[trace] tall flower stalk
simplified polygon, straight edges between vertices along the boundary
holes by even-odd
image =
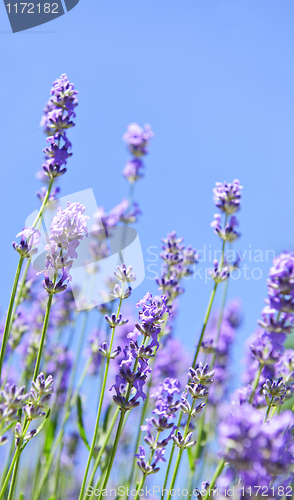
[[[1,382],[2,369],[5,356],[7,343],[16,308],[20,301],[21,295],[28,271],[31,257],[35,250],[39,235],[35,229],[39,221],[41,221],[43,216],[44,210],[49,200],[54,180],[59,176],[67,172],[64,166],[71,155],[68,151],[71,145],[66,136],[66,129],[75,125],[71,118],[75,117],[74,109],[77,104],[76,96],[77,92],[64,73],[59,79],[55,81],[51,90],[51,96],[46,106],[41,124],[43,125],[48,136],[50,145],[44,150],[46,162],[43,166],[43,174],[40,176],[47,178],[49,182],[48,189],[44,188],[42,204],[34,221],[30,228],[24,228],[20,234],[22,238],[20,245],[13,244],[14,248],[18,251],[20,257],[11,294],[2,341],[0,356],[0,380]],[[27,265],[23,274],[21,285],[16,298],[18,284],[23,263],[25,258],[27,259]],[[65,144],[61,147],[59,147],[62,140]]]
[[[79,498],[82,499],[84,494],[87,478],[97,440],[101,413],[108,375],[110,362],[112,360],[120,354],[121,350],[120,348],[112,351],[113,342],[116,328],[125,324],[128,320],[123,320],[120,311],[121,311],[122,301],[130,296],[131,292],[131,288],[129,286],[125,292],[124,290],[125,284],[135,281],[136,278],[132,271],[131,267],[127,269],[125,265],[120,267],[118,266],[114,276],[122,283],[121,287],[115,284],[113,296],[119,299],[119,303],[117,313],[112,315],[111,317],[107,316],[105,317],[111,329],[111,334],[109,347],[106,341],[100,349],[101,354],[106,358],[105,368],[104,373],[98,408],[95,425],[92,441],[89,453],[83,480],[80,492]]]
[[[197,367],[197,362],[213,304],[218,285],[223,282],[227,281],[229,274],[229,267],[225,258],[225,246],[226,242],[232,242],[240,236],[235,230],[235,226],[238,225],[236,218],[233,214],[239,209],[240,205],[241,194],[240,190],[241,188],[239,180],[234,180],[232,184],[226,183],[216,183],[216,186],[213,190],[215,203],[221,213],[216,214],[212,223],[216,234],[222,239],[222,251],[220,263],[216,260],[214,262],[214,267],[210,272],[211,277],[215,283],[210,298],[204,319],[198,343],[196,348],[192,365],[193,370]],[[164,499],[164,491],[166,487],[175,449],[175,444],[172,449],[165,477],[163,489],[162,500]],[[221,216],[222,212],[225,216],[224,227],[221,226]],[[173,475],[174,482],[176,479],[179,463],[176,466],[176,471]],[[178,422],[178,427],[181,425],[182,413],[181,412]],[[229,215],[231,217],[228,223]],[[180,456],[179,461],[182,460]]]

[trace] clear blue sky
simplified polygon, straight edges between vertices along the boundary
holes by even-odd
[[[135,197],[144,213],[138,229],[146,258],[148,245],[156,246],[167,232],[175,230],[196,248],[219,248],[219,242],[209,225],[215,212],[211,191],[216,181],[240,179],[244,187],[242,209],[239,215],[242,238],[237,245],[247,255],[244,262],[249,268],[260,267],[263,275],[259,280],[243,278],[230,284],[230,296],[242,297],[245,319],[239,342],[243,341],[255,327],[266,291],[265,280],[270,263],[250,263],[248,251],[262,250],[265,261],[265,250],[280,251],[294,247],[293,223],[294,105],[294,5],[293,0],[149,0],[80,0],[79,4],[68,14],[50,23],[23,33],[11,34],[4,6],[0,4],[1,75],[0,84],[1,106],[0,134],[1,140],[1,168],[0,199],[2,213],[1,236],[2,257],[0,299],[2,314],[6,307],[18,258],[11,246],[16,234],[23,226],[25,218],[38,205],[34,194],[40,184],[34,177],[42,162],[45,138],[38,125],[53,80],[65,71],[80,93],[75,130],[69,131],[74,154],[68,163],[68,171],[60,183],[64,195],[92,187],[99,205],[111,208],[127,193],[127,184],[120,174],[127,156],[121,137],[128,122],[150,123],[156,135],[146,162],[146,177],[137,184]],[[200,327],[212,285],[197,279],[187,283],[178,324],[178,333],[190,347]],[[134,294],[136,298],[155,288],[147,278]],[[188,315],[192,312],[195,326]]]

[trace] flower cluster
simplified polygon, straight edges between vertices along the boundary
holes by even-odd
[[[12,243],[13,248],[24,258],[31,258],[38,251],[37,247],[39,243],[40,235],[40,231],[32,227],[25,228],[15,236],[17,237],[21,237],[21,240],[19,244],[15,242]]]
[[[240,208],[241,194],[242,187],[239,180],[235,180],[231,183],[224,182],[224,183],[217,182],[215,188],[213,189],[215,205],[219,208],[220,212],[214,215],[214,220],[211,224],[215,232],[223,241],[223,246],[226,242],[233,243],[240,235],[235,229],[239,224],[235,215],[232,215]],[[214,269],[209,273],[215,282],[219,283],[226,280],[229,276],[230,272],[230,267],[226,262],[224,254],[221,262],[219,265],[216,259],[214,262]],[[222,225],[222,219],[223,213],[225,218],[224,225]]]
[[[294,308],[292,308],[294,293],[294,255],[290,252],[284,252],[275,258],[269,273],[269,279],[267,280],[268,290],[268,296],[266,300],[266,305],[262,312],[262,319],[258,322],[262,328],[257,331],[251,340],[251,351],[254,357],[250,368],[251,382],[259,365],[262,368],[261,375],[254,400],[256,404],[268,403],[262,396],[266,395],[263,385],[267,383],[268,378],[274,385],[279,384],[281,375],[285,374],[285,378],[282,382],[287,385],[287,390],[285,396],[289,397],[294,392],[294,388],[292,382],[292,370],[287,371],[284,366],[282,374],[280,371],[287,357],[283,359],[285,337],[292,332],[294,317]]]
[[[293,429],[293,415],[289,411],[284,412],[278,417],[273,418],[264,425],[264,415],[258,410],[247,404],[235,406],[222,422],[219,428],[220,436],[220,441],[226,451],[224,456],[226,460],[230,462],[230,465],[242,480],[245,487],[264,486],[272,486],[273,477],[280,485],[279,476],[285,480],[285,476],[290,478],[294,460]]]
[[[232,183],[223,182],[225,183],[216,182],[216,186],[213,190],[214,198],[215,205],[223,212],[227,214],[232,214],[239,210],[241,197],[241,191],[242,187],[239,180],[235,179]]]
[[[131,183],[133,183],[137,180],[143,176],[142,171],[144,168],[142,157],[148,153],[148,145],[151,139],[154,135],[151,129],[150,125],[145,125],[143,129],[136,123],[131,123],[127,128],[127,130],[123,136],[123,140],[127,145],[128,149],[134,157],[128,160],[123,172],[124,177]]]
[[[208,363],[204,366],[200,363],[196,369],[190,368],[188,375],[188,383],[183,394],[182,393],[180,407],[183,413],[187,415],[189,419],[196,417],[196,415],[204,409],[205,403],[200,401],[207,398],[209,394],[208,388],[214,381],[214,370],[210,370]],[[195,445],[197,441],[191,441],[192,437],[192,432],[190,432],[186,435],[182,436],[181,432],[177,431],[172,437],[176,445],[180,448],[188,448]],[[190,396],[192,401],[192,405],[188,400],[188,396]]]
[[[80,242],[87,233],[87,220],[90,218],[84,214],[86,208],[78,202],[74,203],[68,202],[65,210],[58,206],[57,214],[52,220],[50,228],[50,233],[49,242],[46,246],[47,254],[44,273],[45,279],[43,283],[45,288],[48,293],[59,293],[66,289],[67,282],[70,278],[69,271],[73,263],[72,259],[77,258],[76,250]],[[61,274],[58,281],[56,282],[59,271]]]
[[[157,278],[156,281],[159,287],[168,298],[170,304],[180,294],[185,290],[180,286],[180,282],[183,278],[192,274],[193,273],[191,266],[197,263],[197,252],[190,246],[186,246],[182,244],[184,238],[177,238],[176,232],[171,232],[163,241],[163,245],[162,247],[163,251],[160,255],[164,263],[162,269],[162,273],[161,278]]]
[[[157,398],[155,405],[155,408],[152,413],[156,415],[149,419],[146,419],[146,424],[141,427],[141,430],[146,431],[146,435],[144,438],[145,443],[148,445],[151,451],[148,463],[146,463],[146,453],[143,447],[141,445],[139,454],[135,455],[138,459],[137,464],[142,473],[146,476],[158,472],[159,468],[157,465],[159,461],[165,461],[164,455],[166,451],[166,447],[169,441],[171,440],[176,427],[173,420],[179,408],[180,401],[174,401],[174,396],[180,392],[180,382],[176,379],[166,378],[163,383],[159,384],[156,392],[153,396]],[[160,439],[160,434],[165,431],[170,431],[169,435],[162,439]]]
[[[71,148],[71,144],[66,135],[66,130],[75,125],[73,121],[75,114],[74,110],[77,105],[77,96],[78,92],[74,89],[74,85],[67,78],[66,74],[62,74],[60,78],[55,81],[50,92],[51,96],[44,110],[44,114],[41,123],[44,128],[46,134],[49,136],[47,140],[48,145],[44,150],[46,162],[43,166],[44,173],[50,178],[58,177],[66,172],[65,166],[68,158],[73,154],[68,152]],[[63,144],[61,147],[61,140]]]
[[[241,307],[239,301],[233,300],[229,302],[224,311],[221,322],[219,319],[219,314],[213,317],[206,332],[201,346],[202,350],[206,355],[211,356],[214,363],[215,379],[210,391],[209,399],[209,403],[217,407],[218,403],[222,402],[227,393],[230,376],[229,372],[230,354],[233,342],[236,336],[236,332],[241,324]]]
[[[0,446],[6,443],[8,439],[4,434],[12,426],[10,424],[15,421],[18,421],[20,417],[19,410],[23,410],[24,414],[28,421],[43,417],[47,414],[44,410],[46,404],[50,398],[53,391],[53,380],[52,375],[45,379],[44,374],[40,373],[35,381],[32,382],[30,394],[25,392],[25,386],[19,388],[14,384],[7,383],[0,394]],[[16,445],[23,431],[20,421],[18,422],[15,429]],[[35,435],[36,431],[30,431],[25,437],[24,441],[27,441]]]
[[[163,316],[170,313],[167,304],[167,298],[163,295],[160,300],[152,300],[152,295],[148,292],[145,297],[136,304],[139,310],[139,322],[136,322],[134,331],[128,334],[129,344],[124,350],[124,359],[120,362],[119,369],[119,375],[116,376],[116,382],[111,388],[115,388],[116,394],[113,398],[116,403],[125,411],[133,408],[139,405],[138,398],[147,399],[143,389],[147,377],[151,370],[148,364],[149,360],[154,356],[154,349],[157,349],[159,345],[158,340],[158,336],[160,332],[161,326],[164,322]],[[144,338],[143,343],[139,346],[138,338],[142,334]],[[135,389],[135,394],[129,399],[132,389]],[[149,338],[150,344],[145,345]]]

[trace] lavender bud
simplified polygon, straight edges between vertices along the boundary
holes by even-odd
[[[136,275],[132,273],[132,266],[129,266],[127,269],[125,264],[122,264],[122,266],[117,266],[117,270],[114,273],[115,276],[119,281],[124,282],[132,282],[136,281]]]
[[[113,313],[110,318],[108,315],[105,315],[105,318],[111,328],[114,328],[118,326],[121,326],[127,323],[130,320],[122,320],[122,314],[119,314],[117,318],[116,316],[117,315]]]

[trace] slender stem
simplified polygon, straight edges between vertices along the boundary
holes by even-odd
[[[0,500],[1,500],[6,489],[11,475],[14,468],[14,466],[18,458],[19,453],[19,449],[18,448],[15,452],[11,463],[5,479],[1,490],[0,493]]]
[[[194,460],[195,462],[200,458],[200,454],[202,449],[202,441],[205,424],[206,406],[201,415],[199,423],[198,434],[197,441],[195,449]],[[221,305],[220,312],[217,325],[217,334],[215,340],[215,347],[217,348],[218,343],[220,335],[225,306],[226,302],[228,287],[228,280],[225,281],[223,291]],[[190,486],[188,490],[189,494],[191,494],[193,485],[193,478],[191,474],[190,482]],[[213,369],[215,364],[216,358],[216,350],[214,354],[212,360],[211,369]]]
[[[66,398],[65,407],[65,415],[70,405],[71,399],[77,370],[80,358],[80,356],[84,340],[88,320],[89,312],[85,310],[81,331],[79,337],[75,359],[73,367],[71,372],[71,376]],[[64,417],[62,427],[62,437],[58,456],[56,464],[55,492],[55,496],[57,499],[58,490],[59,476],[59,472],[61,455],[63,447],[63,437],[65,426],[66,421]],[[87,362],[85,368],[87,373],[88,368],[89,364]]]
[[[204,408],[199,421],[198,436],[196,445],[195,450],[194,461],[198,460],[200,457],[201,448],[203,432],[204,428],[205,420],[205,413],[206,407]]]
[[[12,461],[5,479],[0,493],[0,500],[1,500],[8,484],[9,479],[13,470],[13,475],[12,480],[10,485],[9,496],[7,500],[11,500],[11,496],[13,492],[16,481],[17,474],[18,468],[18,462],[22,451],[22,447],[23,439],[27,431],[30,424],[30,420],[24,426],[21,438],[20,438],[18,446],[16,450],[15,451]]]
[[[134,499],[134,500],[138,500],[140,496],[139,494],[143,487],[145,483],[146,477],[147,475],[143,473],[143,475],[139,485],[138,484],[138,488],[136,490],[136,495]]]
[[[206,494],[204,498],[204,500],[208,500],[209,496],[210,495],[209,490],[213,490],[214,487],[217,480],[219,476],[223,470],[225,465],[225,459],[223,458],[219,463],[216,469],[212,479],[209,485],[209,489]]]
[[[162,495],[161,500],[163,500],[165,495],[165,492],[167,484],[169,474],[172,463],[174,453],[175,449],[176,446],[174,442],[173,443],[167,468],[165,477],[162,491]],[[183,412],[181,411],[178,419],[177,426],[178,430],[180,427],[181,421],[183,414]]]
[[[31,261],[30,257],[29,259],[28,257],[27,262],[27,263],[24,270],[20,284],[19,290],[17,291],[16,296],[11,323],[12,324],[15,314],[17,308],[20,302],[27,275]],[[35,220],[32,226],[33,227],[35,228],[38,222],[40,223],[43,216],[44,209],[48,201],[54,180],[55,179],[51,179],[49,186],[42,204],[37,215]]]
[[[10,461],[12,458],[14,446],[14,444],[13,440],[12,440],[9,452],[7,456],[7,460],[6,460],[2,476],[0,485],[1,484],[3,484],[5,480],[5,478],[8,472],[9,468]]]
[[[119,414],[120,409],[118,406],[114,414],[111,422],[108,428],[108,431],[105,437],[103,444],[100,449],[95,461],[94,465],[89,481],[89,486],[91,486],[94,480],[95,474],[99,466],[104,452],[111,435],[113,429],[116,421]],[[100,479],[99,480],[97,484],[94,489],[97,489]],[[84,499],[86,499],[87,495],[86,496],[85,494]]]
[[[142,432],[141,430],[141,426],[143,425],[148,407],[150,394],[150,390],[152,383],[152,376],[153,370],[150,375],[150,378],[148,384],[146,395],[146,399],[144,405],[142,405],[142,409],[139,427],[136,440],[134,457],[132,465],[131,470],[130,476],[128,482],[131,491],[131,487],[134,475],[135,470],[136,460],[135,456],[138,450]]]
[[[202,343],[204,335],[209,318],[212,306],[216,292],[218,284],[217,282],[216,282],[213,289],[206,312],[201,332],[199,340],[194,357],[193,364],[192,363],[193,368],[195,368]]]
[[[140,427],[142,426],[148,409],[148,405],[150,396],[150,392],[152,385],[154,370],[153,370],[155,363],[157,350],[154,357],[151,360],[150,364],[152,369],[148,383],[147,388],[145,404],[142,407],[140,422],[138,431],[136,441],[134,453],[133,452],[134,457],[130,475],[128,482],[131,491],[131,487],[134,475],[135,467],[136,463],[135,456],[138,450],[142,432]],[[169,316],[167,312],[164,316],[164,322],[161,328],[161,332],[163,331],[166,325]],[[169,305],[172,305],[173,301],[171,301]]]
[[[149,466],[152,462],[152,461],[155,451],[156,448],[155,448],[159,438],[160,434],[161,431],[158,430],[157,434],[155,439],[154,448],[152,448],[149,459],[148,464]],[[146,478],[147,475],[143,473],[143,477],[142,478],[139,486],[137,490],[136,495],[134,500],[138,500],[140,496],[139,493],[142,488],[143,488]]]
[[[14,302],[21,270],[24,259],[24,257],[20,256],[15,276],[11,294],[5,326],[2,341],[0,356],[0,381],[1,379],[2,369],[6,351],[7,344],[9,336],[10,330],[10,325],[11,321]]]
[[[99,500],[101,499],[102,491],[106,489],[114,460],[120,438],[123,430],[124,422],[125,415],[128,410],[121,408],[121,414],[112,450],[105,477]],[[129,383],[125,399],[125,406],[128,403],[133,385],[132,383]],[[136,358],[133,369],[132,371],[136,373],[138,365],[138,358]],[[145,337],[143,344],[144,346],[146,341],[147,337]]]
[[[50,181],[47,191],[41,206],[37,215],[32,225],[32,227],[34,227],[35,228],[39,220],[43,215],[43,212],[46,205],[48,201],[52,187],[54,180],[54,178],[51,178]]]
[[[50,455],[46,464],[45,465],[41,478],[38,484],[38,488],[34,496],[34,500],[38,500],[40,496],[54,459],[55,454],[63,438],[64,429],[65,425],[69,418],[70,414],[71,408],[75,406],[78,394],[87,373],[88,368],[93,358],[89,358],[81,375],[74,394],[73,395],[68,408],[66,408],[64,419],[62,426],[56,438],[51,450]]]
[[[229,280],[225,280],[222,298],[220,313],[218,320],[217,329],[217,335],[215,341],[215,346],[217,350],[217,348],[221,330],[222,323],[224,312],[227,296],[228,286]],[[213,369],[215,364],[216,358],[216,351],[214,352],[212,362],[211,369]]]
[[[180,448],[176,462],[169,490],[167,500],[170,500],[172,495],[171,492],[174,487],[179,468],[180,463],[184,448]],[[189,415],[185,426],[183,438],[184,438],[188,435],[190,422],[191,418],[191,412]],[[196,399],[193,399],[193,402],[191,406],[191,411],[192,413],[195,403]]]
[[[88,474],[96,443],[98,435],[99,427],[100,416],[101,414],[104,396],[108,374],[110,361],[110,357],[108,357],[106,361],[103,381],[100,396],[98,410],[95,425],[93,437],[89,454],[84,475],[82,484],[79,496],[79,500],[82,500],[84,493],[85,488]],[[109,354],[111,354],[115,330],[115,326],[112,331],[109,349]],[[120,300],[118,309],[116,317],[118,317],[120,313],[122,302],[122,298]],[[124,283],[122,283],[122,295],[123,297],[123,287]]]
[[[50,312],[53,298],[53,294],[49,294],[47,304],[45,316],[43,326],[40,344],[39,348],[36,362],[34,371],[33,380],[36,380],[37,376],[38,376],[41,362],[43,348],[46,335],[48,327],[49,321]]]
[[[253,400],[255,394],[259,381],[260,376],[264,365],[260,364],[255,377],[253,385],[253,389],[250,397],[249,402],[251,404]]]
[[[106,488],[111,471],[120,438],[122,432],[126,410],[122,409],[117,429],[114,443],[112,449],[109,462],[108,463],[107,469],[103,484],[99,498],[99,500],[100,500],[102,493],[102,491],[106,489]]]
[[[270,411],[272,407],[272,404],[274,400],[274,395],[273,397],[272,395],[271,400],[267,408],[265,419],[264,423],[265,422],[266,422],[269,416]]]
[[[9,492],[8,499],[6,500],[12,500],[13,498],[17,480],[17,473],[18,473],[20,457],[21,453],[19,453],[18,457],[14,466],[14,468],[11,482]]]
[[[184,449],[183,451],[182,447],[179,451],[176,462],[172,477],[172,478],[169,490],[168,491],[168,495],[167,500],[171,500],[170,499],[172,495],[171,492],[175,484],[176,479],[178,472],[181,459]]]

